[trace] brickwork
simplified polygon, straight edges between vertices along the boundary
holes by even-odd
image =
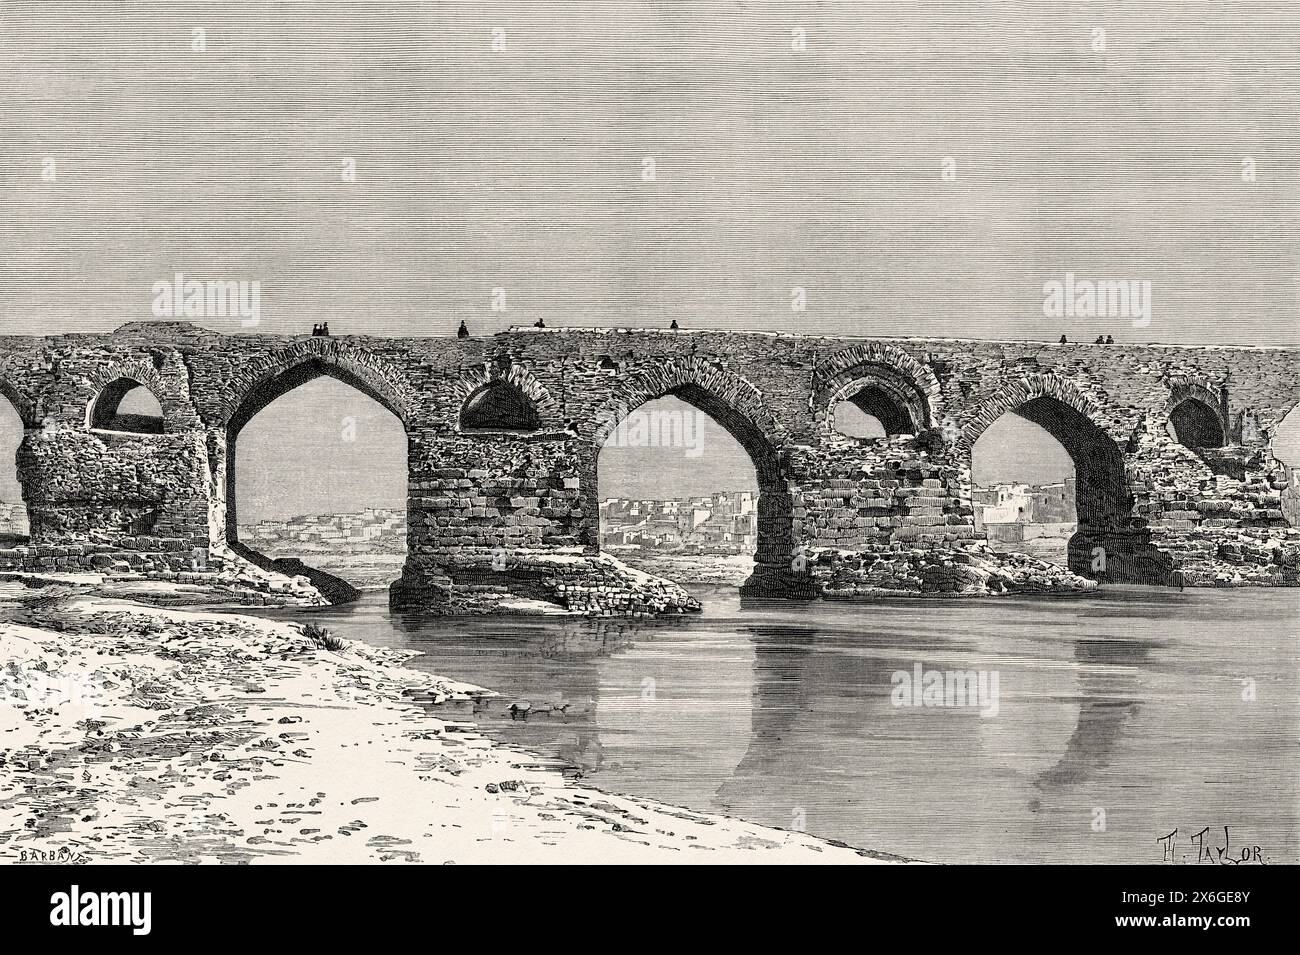
[[[239,431],[264,405],[311,376],[332,375],[381,402],[404,423],[409,445],[409,557],[396,598],[459,612],[510,601],[471,595],[518,594],[588,613],[632,613],[691,608],[691,600],[670,585],[654,584],[598,554],[597,454],[615,425],[647,400],[674,394],[709,413],[752,455],[760,484],[758,561],[747,594],[777,596],[844,596],[883,593],[994,593],[1087,586],[1077,575],[988,551],[973,523],[970,459],[973,442],[1001,414],[1016,412],[1048,429],[1071,453],[1077,472],[1079,531],[1070,546],[1072,571],[1100,580],[1194,585],[1295,584],[1299,536],[1285,518],[1288,474],[1267,452],[1273,431],[1300,397],[1296,350],[918,340],[860,340],[724,332],[597,329],[516,330],[485,338],[417,338],[225,336],[182,323],[148,322],[100,335],[0,338],[0,392],[14,404],[26,428],[17,463],[31,527],[31,547],[0,551],[0,568],[103,567],[111,559],[145,572],[181,573],[214,557],[231,562],[237,533],[230,480]],[[127,434],[92,428],[94,402],[124,378],[150,388],[163,412],[162,434]],[[474,394],[495,383],[517,388],[536,413],[537,428],[527,432],[461,431],[461,411]],[[845,438],[831,428],[836,405],[869,387],[873,401],[892,403],[898,434],[874,442]],[[1179,445],[1169,424],[1175,407],[1198,401],[1226,439],[1224,447],[1191,449]]]

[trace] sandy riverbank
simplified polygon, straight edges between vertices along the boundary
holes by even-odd
[[[723,555],[694,555],[665,552],[627,550],[612,552],[623,562],[643,572],[667,578],[681,584],[732,584],[738,586],[744,583],[754,571],[754,556],[749,554]]]
[[[416,700],[463,700],[487,691],[410,670],[403,654],[305,633],[295,625],[250,617],[151,607],[63,583],[30,590],[10,584],[0,597],[0,862],[65,857],[88,862],[444,862],[855,863],[886,859],[803,835],[586,789],[566,781],[557,767],[489,740],[467,723],[442,718]]]

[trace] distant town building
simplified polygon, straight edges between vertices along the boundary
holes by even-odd
[[[757,534],[756,494],[751,491],[725,491],[691,499],[643,500],[608,499],[600,503],[601,545],[607,549],[635,549],[689,553],[752,554],[756,548]]]
[[[1062,482],[1045,485],[1010,483],[974,488],[972,493],[977,527],[987,524],[1055,524],[1072,523],[1077,520],[1075,501],[1075,479],[1071,477]]]
[[[28,517],[24,503],[8,503],[0,501],[0,537],[7,538],[19,538],[26,537],[29,532]]]
[[[982,524],[1028,523],[1032,518],[1032,504],[1029,485],[1023,484],[1001,484],[992,487],[973,489],[973,501],[977,517]]]
[[[972,489],[976,529],[985,536],[989,545],[997,550],[1026,553],[1064,566],[1068,564],[1068,542],[1078,529],[1075,499],[1075,479],[1071,477],[1062,482],[1044,485],[1010,483]]]
[[[1068,523],[1077,521],[1077,515],[1075,501],[1076,489],[1074,477],[1069,477],[1064,482],[1031,487],[1032,523]]]
[[[281,520],[266,520],[240,527],[240,538],[246,541],[256,541],[258,547],[270,550],[279,549],[290,543],[304,544],[310,547],[326,545],[349,549],[383,550],[404,547],[407,527],[404,509],[367,508],[361,512],[349,514],[304,515]]]

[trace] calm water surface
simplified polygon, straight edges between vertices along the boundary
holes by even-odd
[[[472,716],[490,736],[561,761],[587,785],[808,832],[861,846],[939,862],[1162,862],[1165,848],[1156,840],[1176,829],[1174,859],[1195,862],[1193,835],[1207,828],[1205,848],[1259,846],[1264,861],[1300,862],[1297,737],[1300,592],[1281,590],[1107,592],[1093,597],[742,607],[733,588],[698,588],[706,609],[701,615],[635,624],[531,618],[439,618],[388,614],[385,594],[375,594],[352,606],[276,615],[315,620],[346,638],[422,651],[410,665],[499,691]],[[997,715],[972,706],[895,706],[893,676],[923,670],[997,672]],[[511,702],[532,704],[527,721],[510,719]]]

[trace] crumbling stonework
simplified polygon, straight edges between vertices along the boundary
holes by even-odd
[[[471,555],[460,555],[441,576],[437,569],[408,562],[403,579],[394,588],[394,602],[397,607],[407,606],[453,614],[530,613],[547,606],[589,616],[651,616],[700,610],[700,603],[677,584],[636,570],[606,554],[583,554],[578,547],[553,552],[519,551],[510,556],[500,555],[487,569]]]
[[[760,484],[758,554],[748,596],[965,595],[1075,589],[1109,581],[1196,585],[1295,584],[1300,535],[1287,521],[1288,475],[1268,454],[1273,431],[1300,397],[1295,349],[1096,345],[908,339],[871,341],[752,333],[597,329],[519,329],[486,338],[418,338],[226,336],[182,323],[144,322],[103,335],[0,337],[0,386],[27,428],[17,461],[31,528],[30,545],[0,552],[0,569],[91,569],[150,574],[225,574],[307,599],[303,579],[240,549],[231,482],[240,429],[265,405],[313,376],[330,375],[376,399],[404,423],[409,445],[408,558],[394,601],[456,612],[518,607],[518,598],[587,614],[635,614],[690,609],[694,602],[675,586],[640,575],[599,553],[597,454],[616,425],[647,400],[673,394],[709,413],[751,454]],[[1012,411],[1052,432],[1075,461],[1080,529],[1070,544],[1070,571],[987,549],[975,527],[971,499],[970,449],[987,426]],[[162,433],[123,433],[92,426],[113,419],[95,406],[125,378],[150,388],[163,411]],[[532,411],[526,431],[463,426],[465,405],[492,385],[516,390]],[[832,429],[836,403],[864,395],[892,434],[876,442],[845,438]],[[1200,435],[1220,436],[1214,447],[1185,447],[1172,424],[1174,417]]]

